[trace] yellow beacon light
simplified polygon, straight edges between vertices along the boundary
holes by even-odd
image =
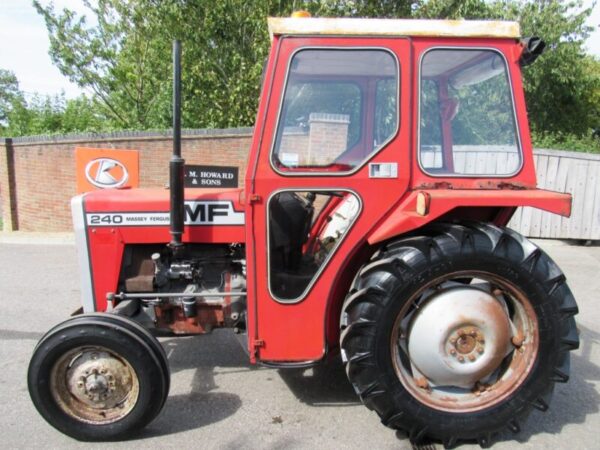
[[[310,18],[311,16],[311,15],[308,11],[302,10],[298,10],[300,11],[296,11],[292,12],[291,17],[294,18]]]

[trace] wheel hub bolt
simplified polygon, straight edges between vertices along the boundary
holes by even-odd
[[[511,340],[513,345],[518,348],[522,346],[525,339],[524,338],[521,333],[520,333],[515,336],[513,336]]]
[[[423,389],[427,389],[429,388],[429,384],[425,378],[423,377],[416,379],[416,383],[419,388]]]
[[[467,362],[475,362],[484,352],[484,337],[482,332],[476,327],[467,326],[456,330],[447,340],[448,346],[447,348],[450,355],[455,358],[461,363]]]

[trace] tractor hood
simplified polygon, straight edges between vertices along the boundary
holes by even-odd
[[[158,228],[164,236],[158,240],[166,239],[170,222],[169,207],[169,189],[120,189],[95,191],[74,198],[73,203],[82,203],[85,227],[89,229],[118,229],[120,233],[128,235],[127,241],[135,240],[135,234],[126,233],[130,230],[149,227],[154,231]],[[227,242],[243,242],[243,230],[245,223],[243,200],[243,191],[239,189],[187,189],[184,196],[185,228],[184,238],[204,236],[203,242],[217,242],[222,239],[213,239],[224,231],[235,229],[236,239]]]

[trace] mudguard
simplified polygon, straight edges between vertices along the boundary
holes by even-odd
[[[572,198],[570,194],[561,193],[539,189],[501,190],[434,189],[412,191],[395,207],[381,224],[369,234],[367,241],[372,245],[419,228],[431,222],[458,207],[511,207],[530,206],[567,217],[571,215],[571,206]],[[421,203],[418,208],[417,203]]]

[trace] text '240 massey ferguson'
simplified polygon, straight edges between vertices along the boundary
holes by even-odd
[[[174,152],[170,165],[170,191],[158,189],[102,190],[75,197],[71,203],[81,268],[83,312],[49,330],[36,347],[28,371],[29,392],[37,409],[52,426],[79,440],[120,439],[148,424],[161,410],[169,391],[169,368],[163,349],[151,332],[185,335],[206,333],[217,327],[228,327],[244,337],[251,362],[280,367],[301,367],[320,363],[328,355],[342,358],[349,379],[359,397],[388,427],[405,430],[414,442],[429,438],[451,446],[462,440],[475,440],[487,447],[496,433],[506,429],[516,432],[531,409],[547,410],[554,383],[568,381],[569,351],[579,346],[575,323],[576,303],[559,268],[545,253],[521,235],[505,227],[517,207],[530,206],[566,216],[570,215],[571,196],[537,189],[521,76],[522,67],[533,62],[545,45],[538,38],[521,39],[517,23],[503,22],[285,18],[269,20],[272,48],[266,66],[244,189],[184,189],[179,126],[179,45],[175,43]]]

